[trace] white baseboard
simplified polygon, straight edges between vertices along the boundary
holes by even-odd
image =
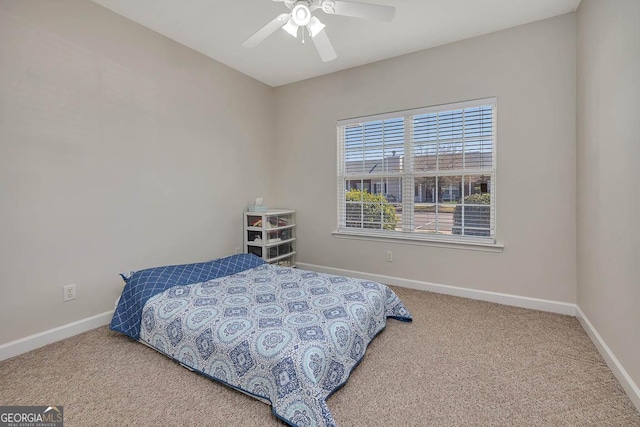
[[[420,281],[367,273],[343,269],[333,268],[298,262],[296,266],[301,269],[325,273],[359,278],[397,286],[421,290],[478,300],[531,309],[573,316],[575,316],[575,304],[493,292],[431,283]]]
[[[640,389],[635,383],[615,356],[612,351],[588,319],[579,306],[576,306],[576,316],[585,331],[595,345],[598,350],[613,373],[620,383],[632,402],[640,413]]]
[[[113,315],[113,309],[106,312],[39,333],[4,344],[0,345],[0,361],[19,355],[57,341],[109,324]]]

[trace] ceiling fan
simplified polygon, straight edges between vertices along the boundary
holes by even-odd
[[[336,59],[337,55],[325,31],[326,26],[317,17],[312,16],[312,12],[319,9],[328,14],[338,15],[390,22],[395,17],[395,7],[347,1],[331,0],[272,0],[278,2],[283,2],[292,12],[281,14],[268,23],[249,38],[242,45],[246,47],[255,47],[280,28],[297,38],[302,26],[302,43],[305,39],[305,28],[308,35],[312,40],[322,60],[328,62]]]

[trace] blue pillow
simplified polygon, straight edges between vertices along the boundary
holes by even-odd
[[[140,333],[140,325],[142,317],[142,311],[148,299],[174,286],[198,283],[233,274],[265,264],[262,259],[252,254],[240,254],[201,263],[156,267],[121,275],[126,284],[119,301],[110,325],[111,330],[122,333],[138,341]]]

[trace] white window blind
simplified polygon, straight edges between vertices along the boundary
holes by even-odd
[[[496,98],[485,99],[348,120],[338,122],[338,232],[443,240],[495,242]]]

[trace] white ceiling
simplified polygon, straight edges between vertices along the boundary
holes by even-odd
[[[396,6],[396,17],[390,24],[325,14],[320,9],[314,13],[327,25],[326,30],[338,55],[337,59],[326,64],[321,61],[312,43],[302,44],[281,29],[255,48],[243,48],[241,43],[278,14],[289,12],[283,3],[266,0],[92,0],[92,1],[269,85],[277,86],[444,44],[575,11],[581,0],[373,0],[369,2]]]

